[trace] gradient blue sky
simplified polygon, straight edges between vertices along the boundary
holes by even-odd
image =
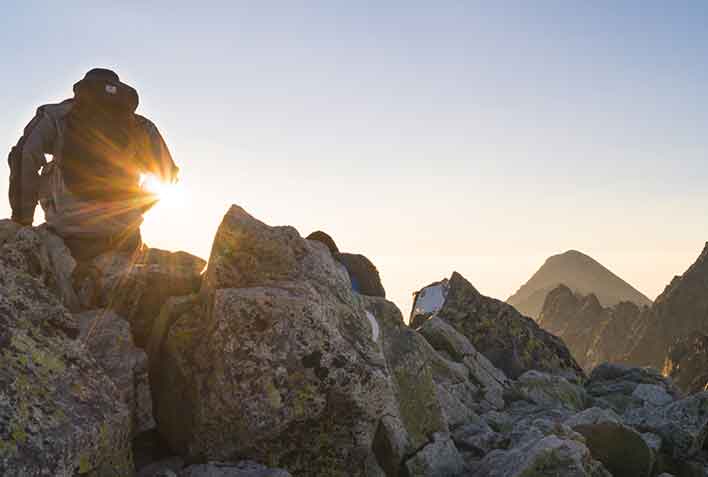
[[[162,204],[148,216],[143,232],[151,245],[208,255],[213,233],[228,205],[235,202],[270,224],[293,224],[304,235],[319,227],[331,233],[343,250],[364,253],[378,265],[389,294],[407,314],[412,291],[457,269],[484,293],[505,299],[550,255],[574,248],[593,256],[652,298],[695,259],[708,236],[708,163],[706,159],[708,115],[708,3],[636,1],[370,2],[157,2],[12,1],[4,1],[0,21],[1,144],[8,150],[38,105],[69,97],[72,84],[93,66],[111,67],[141,92],[141,112],[156,121],[184,172],[178,200]],[[0,166],[0,189],[6,190],[8,172],[4,160]],[[0,202],[0,216],[10,215],[6,200]]]

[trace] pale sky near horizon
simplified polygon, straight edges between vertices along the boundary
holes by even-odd
[[[412,291],[458,270],[483,293],[505,300],[551,255],[573,248],[587,253],[653,299],[695,260],[708,238],[708,136],[704,133],[708,122],[708,3],[641,1],[344,2],[130,1],[4,1],[0,23],[0,82],[1,86],[0,149],[8,152],[37,106],[70,97],[72,84],[93,66],[111,67],[142,94],[139,111],[157,123],[183,173],[176,199],[160,205],[148,217],[142,231],[150,246],[186,250],[207,258],[216,226],[232,202],[269,224],[294,225],[303,235],[320,228],[333,235],[341,250],[366,254],[378,267],[389,295],[408,315]],[[7,164],[0,163],[0,190],[7,191]],[[7,199],[0,201],[0,217],[10,216]]]

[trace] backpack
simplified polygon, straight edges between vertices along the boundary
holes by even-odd
[[[65,135],[59,164],[66,187],[74,194],[83,199],[105,201],[123,200],[136,197],[139,193],[140,168],[138,162],[144,142],[144,133],[138,122],[135,114],[138,104],[138,94],[133,88],[119,81],[100,78],[83,79],[74,86],[74,105],[65,119]]]

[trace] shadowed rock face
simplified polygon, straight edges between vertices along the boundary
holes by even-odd
[[[664,367],[664,373],[670,376],[679,387],[685,391],[691,393],[708,390],[708,335],[698,332],[694,332],[685,338],[679,339],[673,343],[669,350]]]
[[[469,340],[473,346],[508,376],[515,379],[530,369],[584,376],[583,371],[573,358],[562,340],[543,330],[532,320],[522,315],[511,306],[498,300],[481,295],[474,287],[459,274],[454,272],[448,283],[446,296],[440,309],[431,313],[452,326]],[[419,318],[411,316],[411,323],[421,323]]]
[[[642,328],[629,347],[630,351],[625,358],[626,362],[633,365],[650,366],[661,369],[669,353],[669,348],[674,342],[688,337],[695,332],[708,333],[708,243],[697,260],[683,275],[675,277],[665,290],[656,300],[649,314],[643,319]]]
[[[76,338],[80,325],[62,303],[65,289],[60,286],[51,260],[47,260],[47,245],[43,240],[44,231],[24,227],[5,237],[0,253],[0,475],[23,476],[48,475],[66,477],[80,474],[101,477],[117,477],[131,474],[133,465],[130,444],[132,419],[128,408],[116,397],[118,390]]]
[[[134,436],[141,432],[154,428],[155,424],[152,413],[152,404],[148,379],[148,360],[144,351],[136,347],[130,329],[130,324],[121,316],[113,312],[99,309],[85,312],[75,315],[81,329],[80,340],[86,344],[87,349],[105,373],[115,385],[120,399],[132,414],[132,432]]]
[[[604,308],[594,294],[584,296],[574,292],[564,285],[560,285],[547,295],[542,311],[537,321],[540,326],[564,341],[579,364],[588,372],[604,361],[616,362],[626,354],[628,339],[638,331],[642,317],[642,310],[632,302],[623,302],[611,307]]]
[[[576,295],[571,289],[562,284],[548,294],[542,311],[537,321],[541,327],[562,339],[567,344],[573,355],[586,370],[585,357],[595,337],[609,319],[609,315],[594,294],[583,296]]]
[[[515,294],[508,298],[507,302],[512,305],[523,314],[536,319],[542,310],[547,294],[562,283],[572,290],[584,295],[594,293],[602,306],[613,306],[624,301],[632,302],[640,306],[651,304],[651,300],[592,258],[580,252],[572,250],[561,254],[550,257],[538,271]]]

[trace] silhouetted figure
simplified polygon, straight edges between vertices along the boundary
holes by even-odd
[[[48,226],[65,240],[75,257],[87,259],[111,249],[134,250],[141,246],[140,227],[143,215],[158,199],[140,186],[141,175],[150,174],[162,181],[176,182],[178,170],[164,141],[155,125],[147,119],[135,113],[139,100],[136,90],[121,82],[117,74],[110,70],[97,68],[89,71],[74,87],[74,97],[60,103],[41,106],[15,147],[11,150],[8,160],[11,172],[9,194],[13,220],[23,225],[32,225],[37,202],[41,203]],[[51,162],[47,161],[45,154],[53,156]]]

